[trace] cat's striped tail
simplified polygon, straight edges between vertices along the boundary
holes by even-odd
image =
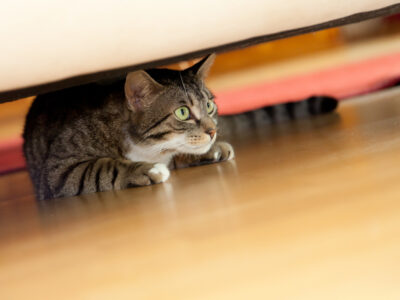
[[[220,117],[219,128],[219,132],[227,134],[227,132],[246,130],[250,127],[266,124],[280,123],[286,121],[301,119],[317,115],[327,114],[335,111],[338,105],[338,100],[328,96],[314,96],[301,101],[289,102],[265,107],[240,114]]]
[[[282,119],[296,119],[316,115],[324,114],[333,112],[337,108],[338,104],[338,100],[332,97],[326,96],[314,96],[301,101],[291,102],[269,106],[262,108],[270,119],[272,121],[278,121]]]

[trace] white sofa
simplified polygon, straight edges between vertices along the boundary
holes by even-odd
[[[0,38],[2,42],[0,56],[0,102],[112,77],[121,76],[132,69],[152,67],[206,54],[212,51],[228,50],[274,39],[358,21],[376,16],[393,14],[400,11],[400,2],[392,0],[290,0],[283,1],[269,0],[203,0],[199,1],[171,0],[138,0],[134,1],[116,0],[91,0],[69,1],[39,0],[35,1],[17,0],[3,0],[0,4]]]

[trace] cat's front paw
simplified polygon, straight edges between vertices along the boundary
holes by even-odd
[[[170,172],[168,168],[165,164],[159,163],[139,163],[140,165],[131,173],[128,186],[142,186],[160,183],[164,182],[170,177]]]
[[[152,182],[157,183],[165,182],[169,177],[170,176],[170,172],[168,168],[165,164],[161,163],[155,163],[152,168],[149,170],[147,175],[148,175]]]
[[[235,155],[233,148],[229,143],[223,142],[216,142],[211,148],[208,152],[202,155],[177,155],[174,159],[174,167],[178,169],[192,166],[196,166],[224,161],[228,160],[233,159]]]
[[[207,154],[206,152],[207,159],[208,159],[214,162],[224,161],[233,159],[235,155],[234,152],[233,148],[229,143],[225,142],[218,142],[213,145],[213,146]]]

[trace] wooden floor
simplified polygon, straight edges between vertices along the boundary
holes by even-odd
[[[25,172],[0,177],[0,299],[400,299],[400,89],[396,88],[343,103],[337,114],[249,130],[245,135],[233,137],[237,158],[231,162],[174,171],[169,181],[160,185],[62,200],[39,207],[34,201],[31,186]]]

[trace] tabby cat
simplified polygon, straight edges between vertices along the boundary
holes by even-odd
[[[181,72],[165,69],[154,69],[146,71],[136,71],[128,74],[126,80],[107,85],[89,84],[39,96],[35,100],[27,116],[24,132],[24,150],[30,175],[34,184],[36,195],[39,200],[77,195],[87,193],[147,185],[166,181],[170,174],[168,167],[194,165],[205,162],[216,162],[234,158],[233,148],[226,142],[216,142],[217,134],[217,108],[212,94],[204,84],[204,80],[212,64],[215,55],[210,55],[192,67]]]
[[[234,151],[229,143],[217,141],[217,109],[213,95],[203,83],[216,55],[210,55],[188,69],[181,71],[162,69],[140,70],[128,74],[126,79],[108,84],[89,84],[38,96],[32,105],[27,117],[24,132],[24,151],[27,161],[28,169],[34,185],[37,198],[41,200],[131,187],[148,185],[165,181],[170,175],[169,169],[228,160],[234,158]],[[311,101],[303,101],[310,112],[323,112],[327,102],[320,99]]]

